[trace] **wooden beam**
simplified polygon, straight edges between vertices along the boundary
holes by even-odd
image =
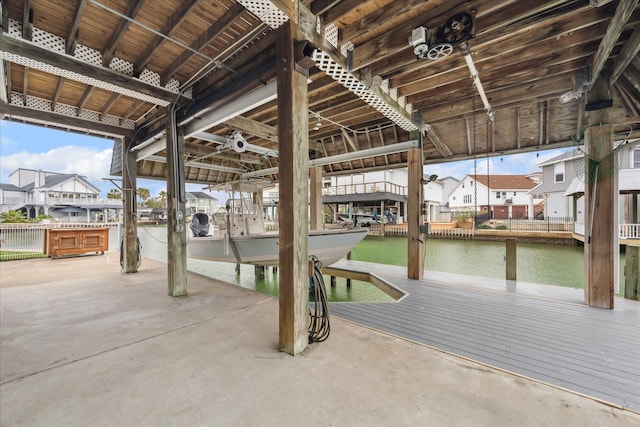
[[[22,38],[30,41],[32,40],[33,24],[33,10],[30,6],[31,4],[30,0],[24,0],[23,7],[22,34]]]
[[[124,226],[123,239],[122,269],[124,273],[134,273],[138,271],[140,260],[140,255],[137,234],[137,226],[136,201],[137,197],[136,182],[137,177],[136,154],[130,150],[134,144],[132,137],[125,137],[122,141],[122,181]]]
[[[169,18],[169,19],[159,32],[164,35],[171,36],[177,28],[192,11],[197,6],[198,2],[193,0],[181,1],[178,8]],[[142,71],[143,71],[154,52],[162,43],[166,39],[160,35],[156,35],[152,41],[138,57],[134,63],[133,70],[133,76],[139,76]]]
[[[289,20],[279,28],[276,35],[278,106],[279,174],[280,185],[279,192],[279,338],[279,349],[293,355],[300,353],[308,347],[307,323],[308,319],[308,225],[307,227],[309,193],[308,180],[308,122],[307,87],[306,76],[295,71],[294,34],[298,31],[295,25]]]
[[[0,46],[3,51],[41,62],[48,65],[83,76],[91,77],[122,89],[137,92],[163,101],[170,102],[175,99],[177,94],[166,89],[141,82],[128,76],[106,68],[90,64],[67,55],[58,53],[41,47],[32,43],[2,33],[0,36]],[[129,95],[135,98],[135,95],[131,94]]]
[[[131,22],[127,19],[121,18],[113,31],[110,38],[107,43],[104,51],[102,55],[102,65],[107,68],[115,55],[115,51],[119,42],[124,35]],[[129,0],[127,3],[127,7],[123,14],[133,19],[137,14],[144,3],[144,0]]]
[[[77,113],[76,111],[77,116],[80,116],[81,112],[84,108],[85,105],[92,93],[95,88],[94,86],[88,86],[82,96],[78,104],[77,109]]]
[[[230,127],[241,131],[247,134],[252,135],[274,142],[278,143],[278,131],[276,127],[267,125],[255,120],[250,119],[243,116],[237,116],[226,121],[225,124]]]
[[[323,226],[323,220],[322,213],[323,215],[322,200],[322,174],[323,168],[318,166],[309,168],[310,180],[310,230],[321,230]]]
[[[25,106],[27,105],[28,95],[28,91],[29,71],[29,67],[24,67],[23,76],[23,91],[22,89],[23,97],[23,105]]]
[[[608,123],[608,108],[589,112],[588,125],[585,134],[586,163],[585,168],[585,240],[584,245],[585,275],[584,292],[586,305],[610,309],[614,309],[614,294],[615,284],[614,257],[619,253],[616,224],[618,202],[617,177],[613,153],[613,125]],[[603,72],[588,94],[590,103],[609,98],[609,76]]]
[[[57,102],[58,102],[64,83],[65,79],[64,77],[59,77],[54,94],[52,99],[51,110],[55,112]]]
[[[245,9],[240,3],[234,3],[232,7],[219,19],[201,35],[189,47],[198,52],[228,28]],[[161,85],[163,85],[172,77],[174,73],[190,60],[196,54],[190,50],[185,50],[178,58],[161,73],[160,78]]]
[[[73,21],[66,39],[65,52],[69,55],[73,55],[77,44],[78,36],[78,30],[79,26],[85,7],[89,0],[79,0],[77,3],[73,19]]]
[[[436,148],[440,153],[444,157],[449,157],[453,154],[449,147],[446,145],[438,133],[433,126],[427,126],[426,131],[427,135]]]
[[[425,236],[420,233],[420,225],[423,224],[423,218],[421,210],[423,198],[423,149],[421,132],[412,132],[412,139],[417,138],[420,140],[419,148],[412,149],[407,151],[408,183],[407,220],[408,224],[407,233],[408,257],[407,264],[408,269],[407,274],[407,278],[412,279],[421,280],[424,275],[424,241]]]
[[[167,164],[167,206],[168,268],[168,295],[175,297],[187,295],[187,268],[186,245],[185,206],[186,202],[185,191],[184,158],[184,138],[182,132],[183,128],[178,129],[174,113],[170,104],[166,112],[167,119],[166,140]]]
[[[632,34],[625,44],[621,52],[617,56],[612,68],[610,84],[612,87],[638,53],[640,50],[640,27],[636,27]]]
[[[132,130],[122,127],[111,125],[104,123],[91,121],[76,117],[64,115],[52,112],[43,111],[0,102],[0,114],[3,114],[20,117],[24,117],[28,119],[39,120],[54,123],[62,128],[68,127],[74,129],[85,132],[89,132],[102,135],[115,136],[127,136],[132,134]]]
[[[592,66],[592,74],[591,85],[593,86],[595,81],[597,81],[602,70],[627,22],[638,4],[638,0],[620,0],[616,9],[615,15],[610,22],[606,32],[600,44],[593,61]]]
[[[111,108],[122,96],[122,95],[118,93],[114,93],[107,102],[101,110],[99,115],[103,116],[108,113],[108,112]]]

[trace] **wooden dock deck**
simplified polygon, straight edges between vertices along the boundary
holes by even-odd
[[[427,271],[424,280],[406,279],[406,268],[343,260],[331,267],[373,272],[410,294],[397,303],[331,303],[330,314],[435,348],[578,393],[640,413],[640,302],[616,298],[614,310],[590,308],[583,303],[583,290],[457,275]]]

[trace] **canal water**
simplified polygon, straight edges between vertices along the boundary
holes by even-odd
[[[505,242],[496,242],[473,240],[426,239],[425,244],[425,269],[451,273],[499,279],[505,279]],[[578,288],[582,288],[584,279],[584,256],[582,247],[541,244],[531,244],[519,243],[517,247],[517,273],[518,281]],[[239,276],[235,271],[235,264],[188,259],[189,270],[200,274],[274,296],[278,295],[277,275],[270,269],[266,269],[265,279],[256,279],[253,265],[242,265]],[[388,237],[382,240],[376,237],[368,237],[352,250],[352,260],[403,266],[407,266],[407,239],[400,237]],[[338,278],[338,285],[333,288],[329,287],[329,278],[325,277],[329,300],[336,302],[341,301],[376,302],[391,301],[390,297],[369,283],[353,281],[350,289],[345,286],[345,280]],[[167,239],[166,226],[139,226],[138,233],[141,243],[143,256],[166,262],[167,254]],[[624,295],[623,282],[624,254],[621,254],[620,295]]]

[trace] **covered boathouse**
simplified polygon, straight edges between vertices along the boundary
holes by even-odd
[[[409,251],[406,280],[425,280],[422,237],[423,165],[457,160],[584,145],[591,167],[585,187],[586,223],[592,223],[585,248],[584,304],[592,310],[614,310],[615,254],[619,247],[612,223],[596,219],[616,217],[617,180],[614,143],[640,137],[640,8],[637,0],[536,1],[312,0],[123,1],[109,0],[3,0],[0,42],[0,110],[1,118],[114,139],[112,174],[121,176],[124,199],[124,273],[136,273],[138,266],[135,196],[137,177],[167,180],[168,295],[175,297],[188,295],[185,210],[185,182],[209,185],[260,178],[279,183],[279,258],[278,349],[295,356],[308,348],[307,326],[308,232],[321,227],[322,177],[407,167],[409,176],[406,212]]]

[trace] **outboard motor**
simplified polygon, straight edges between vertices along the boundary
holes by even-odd
[[[194,237],[204,237],[208,235],[209,225],[209,218],[207,214],[203,213],[195,213],[192,217],[190,224],[190,228],[192,231]]]

